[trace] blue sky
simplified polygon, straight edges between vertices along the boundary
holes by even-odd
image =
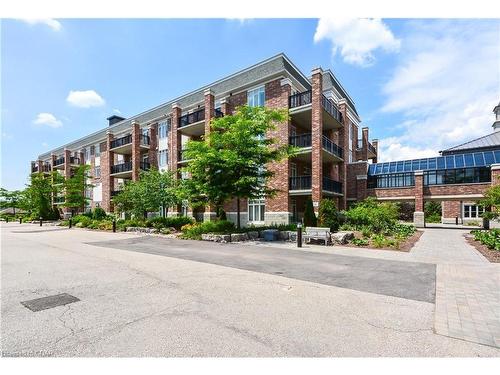
[[[441,149],[492,132],[492,109],[499,101],[500,25],[498,20],[335,20],[329,19],[241,20],[110,20],[45,19],[41,20],[2,20],[1,32],[2,122],[2,186],[10,189],[22,188],[27,181],[30,160],[47,151],[106,126],[106,117],[114,113],[129,117],[283,51],[307,75],[315,65],[332,69],[356,103],[364,125],[370,127],[370,137],[381,139],[381,160],[391,160],[432,155]]]

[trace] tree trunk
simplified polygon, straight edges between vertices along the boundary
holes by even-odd
[[[240,199],[238,196],[237,201],[237,229],[240,229]]]

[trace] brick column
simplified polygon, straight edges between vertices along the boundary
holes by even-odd
[[[345,100],[341,100],[338,105],[338,110],[342,113],[343,119],[342,127],[339,131],[339,145],[343,148],[344,152],[343,162],[340,163],[339,168],[339,181],[342,182],[342,190],[343,196],[339,198],[339,209],[347,209],[347,170],[349,146],[349,128],[351,125],[350,121],[347,116],[347,105]]]
[[[44,172],[43,169],[44,164],[42,160],[40,159],[38,159],[36,163],[36,164],[38,167],[38,171],[40,172]]]
[[[153,167],[158,169],[158,124],[156,123],[151,125],[150,124],[149,131],[150,142],[148,154],[148,159],[151,166],[153,169]]]
[[[372,142],[372,144],[375,149],[377,156],[377,157],[373,158],[373,163],[377,163],[378,156],[378,139],[373,139]]]
[[[111,168],[114,164],[114,153],[110,151],[111,142],[113,139],[113,134],[108,131],[106,137],[106,142],[101,144],[101,154],[100,159],[102,192],[102,196],[101,207],[108,213],[113,211],[111,199],[111,193],[114,189],[114,179],[111,175]],[[104,145],[104,151],[102,148]]]
[[[207,135],[210,131],[210,123],[212,119],[214,116],[215,105],[215,101],[213,93],[211,89],[207,89],[204,93],[204,97],[205,119],[205,135]]]
[[[172,105],[172,117],[171,130],[169,134],[169,140],[170,146],[169,144],[170,156],[169,161],[171,164],[171,170],[175,172],[177,171],[178,154],[179,148],[181,145],[181,135],[178,129],[179,122],[179,118],[181,115],[181,107],[176,103]],[[177,176],[177,174],[174,175]]]
[[[205,138],[210,132],[210,124],[212,119],[215,115],[215,100],[212,89],[207,89],[204,93],[205,122]],[[216,216],[216,208],[212,205],[208,205],[204,207],[203,217],[203,221],[211,221],[215,220]],[[227,104],[224,98],[222,106],[223,113],[226,114],[227,108]]]
[[[222,100],[221,98],[221,111],[222,111],[224,115],[230,115],[230,106],[227,98],[223,98]]]
[[[360,201],[364,200],[367,196],[367,177],[369,177],[365,174],[366,175],[357,175],[356,178],[356,201]]]
[[[369,135],[369,131],[368,127],[363,127],[362,130],[362,151],[361,153],[363,162],[368,160],[368,151]]]
[[[415,201],[414,224],[417,227],[425,227],[424,201],[423,192],[423,170],[415,171],[415,189],[414,187]]]
[[[266,226],[273,223],[284,224],[288,224],[291,218],[291,214],[289,204],[289,159],[278,162],[271,163],[266,166],[267,170],[275,174],[269,181],[268,186],[278,191],[273,198],[266,198],[265,203],[265,220]],[[291,93],[291,83],[290,79],[283,79],[270,82],[265,85],[265,107],[277,109],[288,109],[288,100]],[[290,129],[290,119],[282,123],[276,124],[276,129],[269,131],[267,137],[275,139],[276,143],[280,145],[287,145],[289,141]]]
[[[314,209],[317,213],[319,202],[322,197],[322,180],[323,174],[322,151],[323,118],[323,111],[321,102],[323,93],[322,84],[322,68],[316,68],[312,70],[312,119],[311,117],[312,135],[312,152],[311,156],[312,160],[311,166],[312,194],[312,198],[314,206]]]
[[[132,125],[132,155],[131,159],[132,163],[132,180],[135,181],[139,179],[140,165],[141,159],[140,146],[141,136],[142,132],[138,122],[133,120]]]

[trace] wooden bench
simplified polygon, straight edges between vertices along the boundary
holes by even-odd
[[[331,243],[331,239],[330,228],[326,227],[306,227],[304,230],[303,235],[303,239],[304,241],[314,239],[321,240],[325,241],[325,245],[329,245]]]

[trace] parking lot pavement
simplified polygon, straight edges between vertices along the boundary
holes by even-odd
[[[146,253],[183,259],[252,271],[277,275],[290,278],[346,288],[433,303],[435,295],[435,280],[436,268],[433,264],[366,258],[332,254],[305,252],[293,252],[289,250],[276,247],[242,246],[238,244],[227,244],[193,241],[187,241],[157,237],[141,237],[137,238],[87,243],[91,245]]]
[[[141,238],[133,235],[96,232],[81,230],[49,230],[41,232],[38,226],[11,224],[2,224],[2,315],[2,354],[6,356],[221,356],[499,356],[499,349],[433,334],[434,304],[427,302],[344,288],[267,273],[197,261],[87,244],[93,242]],[[39,312],[28,309],[21,302],[31,301],[31,306],[41,304],[31,300],[55,295]],[[78,299],[58,298],[65,293]],[[66,304],[53,307],[57,302]]]

